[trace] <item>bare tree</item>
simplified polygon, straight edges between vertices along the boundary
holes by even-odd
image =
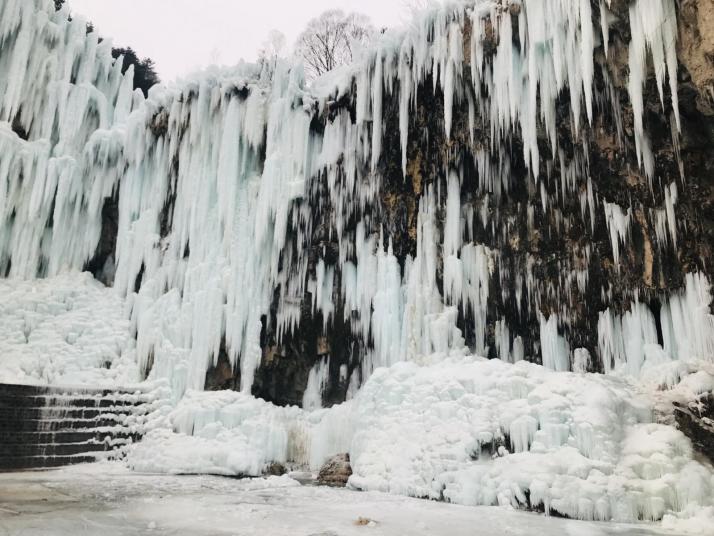
[[[403,11],[402,16],[402,22],[407,23],[411,23],[414,19],[415,15],[429,8],[432,8],[438,5],[437,0],[402,0]]]
[[[276,58],[282,57],[286,44],[286,38],[284,34],[278,30],[275,29],[270,31],[267,38],[263,43],[261,48],[259,51],[259,58],[263,60],[273,60]]]
[[[355,13],[346,14],[340,10],[328,10],[318,17],[310,21],[307,27],[299,37],[296,46],[296,54],[303,59],[307,77],[314,78],[332,70],[336,67],[350,63],[354,58],[354,54],[358,47],[368,42],[372,37],[374,30],[367,16]]]
[[[262,67],[262,76],[269,80],[272,80],[280,58],[284,57],[285,54],[286,36],[281,32],[275,29],[270,31],[267,38],[263,43],[258,52],[258,62]]]

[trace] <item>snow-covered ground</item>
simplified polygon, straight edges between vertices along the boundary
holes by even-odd
[[[369,535],[378,536],[450,536],[543,535],[594,536],[617,535],[676,535],[652,525],[603,524],[567,520],[514,511],[506,508],[465,507],[371,492],[359,492],[301,485],[287,477],[245,480],[203,476],[162,476],[133,473],[117,464],[102,463],[46,472],[0,474],[0,536],[84,536],[160,535],[333,536]]]

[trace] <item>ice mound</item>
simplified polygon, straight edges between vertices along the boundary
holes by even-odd
[[[651,404],[624,380],[603,376],[552,372],[524,361],[511,366],[498,360],[484,361],[471,358],[423,368],[406,363],[375,373],[358,397],[356,429],[350,450],[354,473],[349,483],[361,489],[379,490],[471,505],[508,505],[556,512],[573,518],[593,520],[658,520],[689,505],[709,505],[714,487],[713,471],[694,461],[689,440],[673,427],[652,423]]]
[[[200,473],[249,476],[259,476],[270,462],[286,462],[288,458],[289,423],[303,417],[300,408],[281,408],[245,394],[227,391],[216,393],[208,393],[189,391],[168,418],[173,429],[157,429],[150,433],[131,452],[128,459],[129,466],[138,471],[184,474]]]
[[[467,356],[427,366],[404,363],[377,370],[352,402],[310,413],[295,407],[281,408],[240,393],[189,393],[170,415],[172,430],[156,430],[128,456],[130,466],[139,470],[178,473],[203,472],[257,476],[272,462],[307,464],[314,470],[335,452],[350,452],[353,474],[349,482],[352,487],[453,502],[465,505],[497,505],[540,510],[579,519],[628,521],[669,519],[670,524],[712,505],[714,471],[695,460],[689,440],[673,427],[653,422],[653,402],[646,393],[622,377],[556,372],[525,362],[513,364]]]
[[[168,428],[157,428],[147,435],[129,454],[127,462],[130,467],[139,471],[179,474],[192,474],[196,473],[249,476],[260,476],[272,462],[298,464],[317,468],[330,456],[348,450],[352,432],[351,420],[352,406],[350,402],[330,409],[308,412],[296,407],[279,407],[246,394],[232,391],[210,392],[188,391],[168,417]]]

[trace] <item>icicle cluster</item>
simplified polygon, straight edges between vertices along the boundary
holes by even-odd
[[[630,306],[630,310],[621,316],[612,313],[609,309],[601,313],[598,325],[599,347],[606,373],[623,368],[629,373],[637,377],[644,367],[655,365],[674,360],[682,360],[686,361],[714,355],[714,315],[710,314],[709,307],[712,299],[711,286],[706,277],[700,274],[689,274],[686,279],[686,288],[664,299],[659,314],[663,345],[658,344],[657,324],[653,311],[646,305],[637,301]]]

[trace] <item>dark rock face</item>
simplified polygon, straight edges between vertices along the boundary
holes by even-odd
[[[674,412],[677,424],[681,431],[690,438],[695,448],[714,463],[714,394],[710,393],[701,396],[698,400],[691,402],[686,406],[676,404]]]
[[[310,371],[315,364],[329,356],[329,378],[323,396],[323,404],[328,405],[344,402],[348,388],[347,379],[359,363],[358,343],[345,323],[338,318],[327,326],[327,332],[323,333],[323,318],[319,312],[313,316],[311,309],[311,297],[308,293],[302,304],[303,313],[300,329],[294,333],[284,334],[279,344],[275,324],[275,316],[263,317],[263,326],[261,336],[262,358],[260,366],[256,372],[252,389],[252,395],[279,405],[294,405],[301,406]],[[230,364],[226,350],[223,346],[215,364],[208,369],[205,390],[240,390],[240,369]],[[346,378],[343,370],[349,371]]]
[[[115,254],[117,242],[119,213],[118,215],[118,196],[115,191],[115,195],[106,199],[102,208],[102,222],[101,235],[98,246],[93,258],[87,264],[84,270],[92,273],[96,279],[108,286],[112,285],[114,280],[115,262]]]
[[[352,472],[350,461],[349,454],[341,454],[333,457],[324,464],[320,470],[318,476],[318,484],[333,487],[345,487]]]
[[[342,318],[343,305],[339,293],[339,274],[334,284],[333,298],[338,305],[336,315],[325,325],[322,314],[317,310],[313,315],[311,294],[306,294],[301,304],[302,315],[299,330],[284,334],[279,343],[276,324],[277,294],[270,320],[264,317],[261,338],[263,353],[261,364],[256,373],[252,391],[254,395],[281,405],[302,405],[302,399],[310,371],[315,364],[329,357],[329,379],[323,397],[323,404],[328,405],[344,402],[348,386],[346,378],[341,378],[340,370],[343,366],[348,371],[347,378],[359,365],[359,343],[353,336],[349,326]],[[324,237],[311,247],[309,273],[314,275],[319,253],[332,246]]]
[[[428,186],[445,193],[449,172],[454,169],[461,178],[461,206],[478,214],[466,234],[495,253],[487,306],[485,343],[489,358],[499,357],[495,328],[497,322],[505,320],[513,337],[522,337],[526,359],[541,362],[540,317],[558,315],[558,333],[566,338],[571,350],[584,349],[591,355],[587,369],[597,372],[607,368],[599,351],[597,326],[600,313],[608,308],[618,315],[628,310],[635,297],[650,308],[656,318],[659,343],[663,343],[658,311],[669,295],[682,289],[687,273],[698,271],[708,274],[714,263],[714,38],[714,9],[708,1],[684,0],[678,4],[679,39],[678,43],[680,134],[675,131],[672,99],[666,87],[661,101],[652,65],[648,65],[644,91],[643,127],[650,140],[655,170],[650,180],[637,159],[634,115],[628,92],[629,1],[612,0],[608,53],[601,44],[595,51],[594,109],[591,123],[583,111],[577,128],[566,93],[561,95],[556,108],[557,147],[553,147],[542,125],[537,134],[541,160],[537,181],[528,170],[523,155],[523,141],[518,134],[494,151],[489,122],[478,117],[471,137],[467,97],[456,101],[450,139],[445,136],[443,94],[429,77],[419,88],[409,125],[406,176],[402,171],[398,102],[393,94],[384,93],[384,135],[378,171],[382,183],[379,203],[360,214],[392,247],[403,269],[407,258],[416,254],[418,206]],[[327,405],[345,400],[347,381],[372,343],[352,337],[341,296],[341,274],[336,269],[333,290],[335,312],[324,330],[321,313],[312,313],[310,292],[303,297],[301,327],[278,340],[275,304],[263,322],[263,358],[252,393],[279,404],[300,404],[312,365],[330,355],[330,372],[323,402]],[[309,200],[314,226],[310,237],[308,278],[314,278],[318,258],[337,266],[338,245],[330,228],[332,206],[325,188],[317,185]],[[611,203],[631,212],[628,236],[620,246],[619,262],[614,253],[604,207]],[[677,191],[675,210],[677,241],[664,241],[657,219],[674,187]],[[206,388],[234,387],[240,380],[220,362],[209,374]],[[313,128],[320,131],[338,108],[354,113],[354,102],[344,98],[313,120]],[[475,325],[470,313],[461,311],[458,324],[469,346],[475,348]],[[498,185],[482,173],[483,161],[501,172]],[[468,54],[464,63],[464,91],[473,92]],[[599,3],[592,1],[595,28],[600,26]],[[440,253],[437,280],[443,291],[443,257]],[[485,43],[487,61],[498,43]],[[438,208],[438,220],[443,224],[446,216],[444,206]],[[467,20],[464,29],[465,43],[471,31]],[[578,276],[588,279],[585,285],[578,284]],[[529,274],[527,291],[522,274]]]
[[[238,391],[240,388],[240,375],[230,363],[224,344],[215,363],[207,372],[205,383],[205,389],[209,391],[230,390]]]

